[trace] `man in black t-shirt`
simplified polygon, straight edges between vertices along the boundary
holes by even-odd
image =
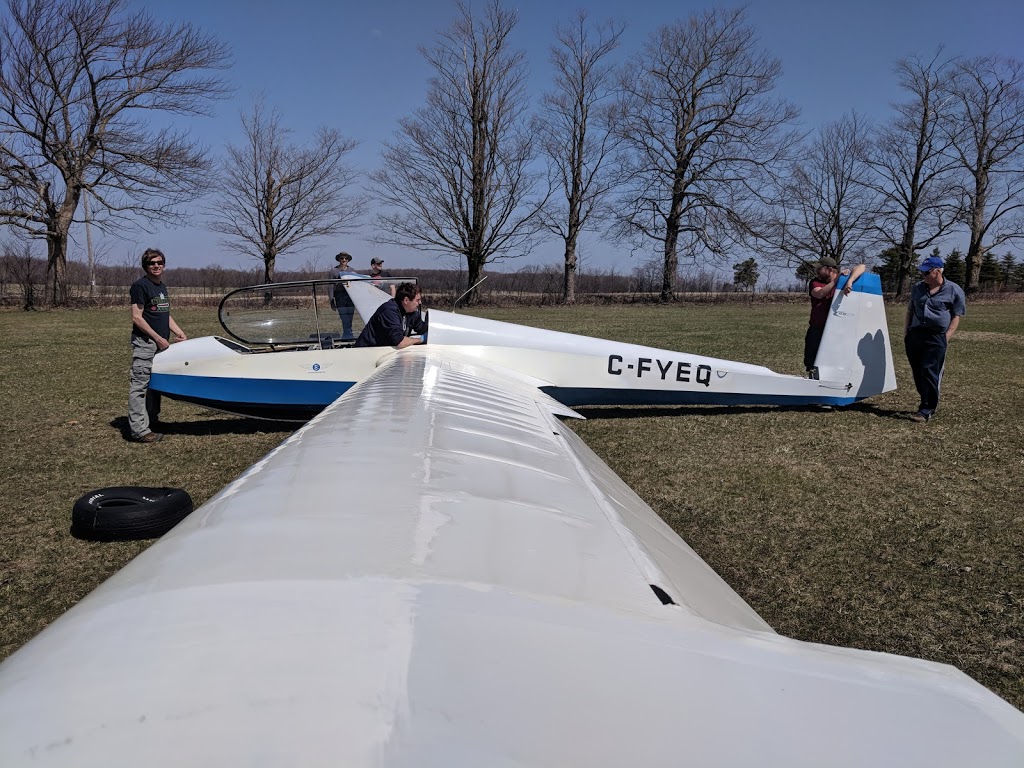
[[[131,285],[130,292],[132,323],[132,363],[130,373],[129,406],[129,425],[132,438],[139,442],[149,443],[161,440],[163,436],[150,428],[157,422],[160,409],[160,395],[149,390],[153,359],[156,353],[169,347],[171,334],[181,341],[187,338],[170,314],[170,303],[167,287],[162,281],[166,258],[160,250],[151,248],[144,251],[141,262],[146,274]]]

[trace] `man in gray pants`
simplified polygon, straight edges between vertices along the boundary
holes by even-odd
[[[130,293],[132,320],[132,362],[130,374],[129,405],[129,427],[134,441],[149,443],[160,441],[163,436],[150,428],[158,419],[160,408],[160,395],[149,390],[153,360],[156,353],[169,347],[171,332],[181,341],[187,338],[170,314],[170,304],[167,287],[162,280],[166,259],[161,250],[150,248],[143,253],[141,263],[146,275],[131,285]]]

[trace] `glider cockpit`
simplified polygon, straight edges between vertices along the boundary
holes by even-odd
[[[351,280],[326,279],[251,286],[232,291],[223,297],[218,310],[218,320],[227,334],[256,352],[309,349],[330,349],[351,347],[372,313],[368,305],[364,305],[365,316],[358,306],[352,306],[351,333],[345,336],[337,307],[350,284],[360,280],[355,278]],[[366,277],[364,282],[380,290],[379,301],[386,301],[391,288],[405,282],[417,283],[417,277],[404,277],[381,280]]]

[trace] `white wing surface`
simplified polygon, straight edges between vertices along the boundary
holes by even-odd
[[[1024,715],[952,667],[881,654],[806,644],[778,636],[552,413],[564,408],[525,384],[441,350],[416,347],[390,356],[376,371],[0,666],[0,766],[552,766],[556,765],[1019,766],[1024,752]]]

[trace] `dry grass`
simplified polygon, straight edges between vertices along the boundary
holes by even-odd
[[[973,305],[951,349],[939,416],[924,426],[900,417],[917,404],[901,348],[894,351],[901,389],[863,405],[831,413],[800,409],[740,408],[591,409],[573,428],[779,632],[802,639],[907,654],[954,664],[1015,704],[1024,708],[1024,409],[1024,314],[1013,304]],[[75,498],[93,488],[123,483],[184,486],[199,504],[289,434],[289,427],[219,415],[174,402],[164,405],[172,439],[148,447],[123,440],[128,359],[127,309],[27,314],[0,312],[0,393],[6,408],[0,427],[0,468],[6,481],[0,518],[0,656],[7,655],[142,549],[144,544],[90,544],[68,536],[70,508]],[[498,319],[765,364],[779,371],[799,373],[806,308],[800,305],[540,308],[486,312]],[[176,311],[177,320],[194,336],[216,330],[213,309]],[[902,308],[890,310],[892,328],[901,328]]]

